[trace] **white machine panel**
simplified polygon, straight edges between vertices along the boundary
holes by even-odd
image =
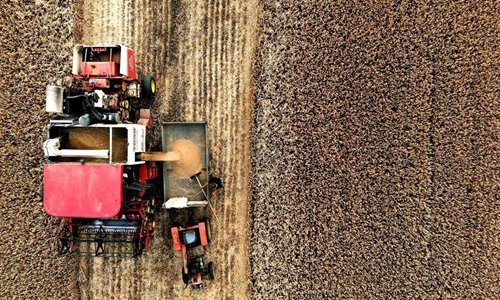
[[[144,164],[144,161],[136,161],[136,153],[146,152],[146,126],[137,124],[94,124],[86,127],[108,128],[109,130],[110,141],[109,145],[112,145],[112,133],[115,128],[125,128],[127,131],[127,160],[124,165],[129,165]],[[50,138],[44,142],[44,147],[45,155],[48,157],[54,156],[71,157],[85,157],[108,158],[110,159],[110,163],[112,163],[111,158],[113,150],[111,146],[110,149],[91,150],[77,149],[60,149],[60,141],[58,137]],[[52,126],[63,127],[85,127],[80,125],[52,123]]]
[[[128,129],[128,160],[127,164],[136,164],[135,158],[135,154],[141,152],[145,152],[146,144],[145,139],[146,141],[146,126],[135,124],[127,124],[123,125]],[[143,163],[142,161],[137,163]]]

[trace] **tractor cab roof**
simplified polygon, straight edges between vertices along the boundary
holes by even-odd
[[[90,77],[115,78],[121,78],[129,80],[133,80],[137,79],[137,72],[135,56],[135,52],[131,49],[121,44],[109,45],[92,45],[76,44],[73,49],[73,66],[72,71],[73,75],[86,78]],[[90,59],[94,56],[100,59]]]

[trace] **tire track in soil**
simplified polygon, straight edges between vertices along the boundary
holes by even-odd
[[[229,154],[227,159],[229,160],[229,167],[232,173],[231,176],[234,176],[234,170],[239,170],[236,166],[235,160],[235,156],[230,154],[236,152],[236,144],[232,136],[228,143],[233,150]],[[234,85],[238,87],[234,91],[235,93],[234,104],[229,111],[233,116],[235,111],[239,111],[238,108],[240,103],[239,94],[239,86],[236,84]],[[227,215],[224,220],[225,220],[225,227],[233,223],[234,215],[234,209],[232,212],[227,205],[225,205],[225,215]],[[231,269],[231,265],[233,254],[231,253],[233,249],[230,248],[225,250],[225,262]],[[229,239],[234,236],[235,227],[233,226],[229,232],[226,232],[226,237]],[[229,190],[235,191],[237,187],[236,181],[231,181],[230,183]],[[235,43],[235,51],[232,57],[239,57],[238,46],[238,40]],[[231,276],[230,272],[224,273],[225,279],[224,277],[225,282],[231,282]],[[229,121],[232,127],[235,127],[235,120],[231,119]],[[224,296],[226,298],[231,298],[226,294],[232,291],[225,291]],[[238,32],[238,28],[235,28],[235,32]],[[237,11],[236,15],[239,16],[239,12]],[[237,25],[239,22],[234,23]]]
[[[85,0],[83,4],[83,17],[87,30],[83,30],[82,43],[88,44],[123,43],[136,50],[139,72],[155,75],[159,84],[159,96],[155,107],[161,111],[152,112],[162,121],[206,121],[209,127],[208,132],[212,158],[211,165],[213,173],[223,176],[226,181],[226,192],[214,203],[220,222],[213,217],[214,241],[208,250],[207,258],[216,264],[217,281],[209,282],[203,292],[193,293],[190,288],[184,289],[178,270],[181,263],[181,256],[172,252],[170,238],[158,236],[166,233],[167,214],[163,215],[150,252],[136,260],[81,259],[80,285],[89,299],[127,299],[188,298],[203,299],[209,298],[234,299],[247,298],[249,291],[248,268],[248,230],[247,225],[249,200],[251,119],[252,98],[250,84],[255,45],[257,14],[257,1],[246,2],[232,1],[173,1],[153,2],[141,0],[135,1],[97,1]],[[204,212],[210,214],[208,207]]]

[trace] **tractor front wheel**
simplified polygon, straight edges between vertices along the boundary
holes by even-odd
[[[184,284],[188,284],[190,280],[190,275],[185,273],[184,272],[184,268],[181,268],[182,275],[182,279],[184,283]]]
[[[209,219],[205,220],[206,234],[208,243],[210,243],[212,239],[211,229],[209,220],[207,220]]]
[[[143,80],[143,87],[142,85],[144,95],[149,99],[154,97],[156,95],[157,89],[156,82],[153,76],[147,75],[149,76],[145,76]]]
[[[214,280],[215,278],[215,271],[213,262],[209,262],[208,265],[208,273],[210,280]]]

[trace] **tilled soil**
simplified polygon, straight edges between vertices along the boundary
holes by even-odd
[[[498,69],[499,3],[494,1],[425,4],[412,1],[392,1],[375,4],[371,1],[319,1],[306,4],[301,1],[264,1],[261,27],[262,37],[258,46],[254,96],[252,208],[253,223],[250,247],[252,298],[259,299],[370,299],[432,298],[477,299],[498,298],[499,263],[498,216],[499,153],[498,149],[500,82]]]

